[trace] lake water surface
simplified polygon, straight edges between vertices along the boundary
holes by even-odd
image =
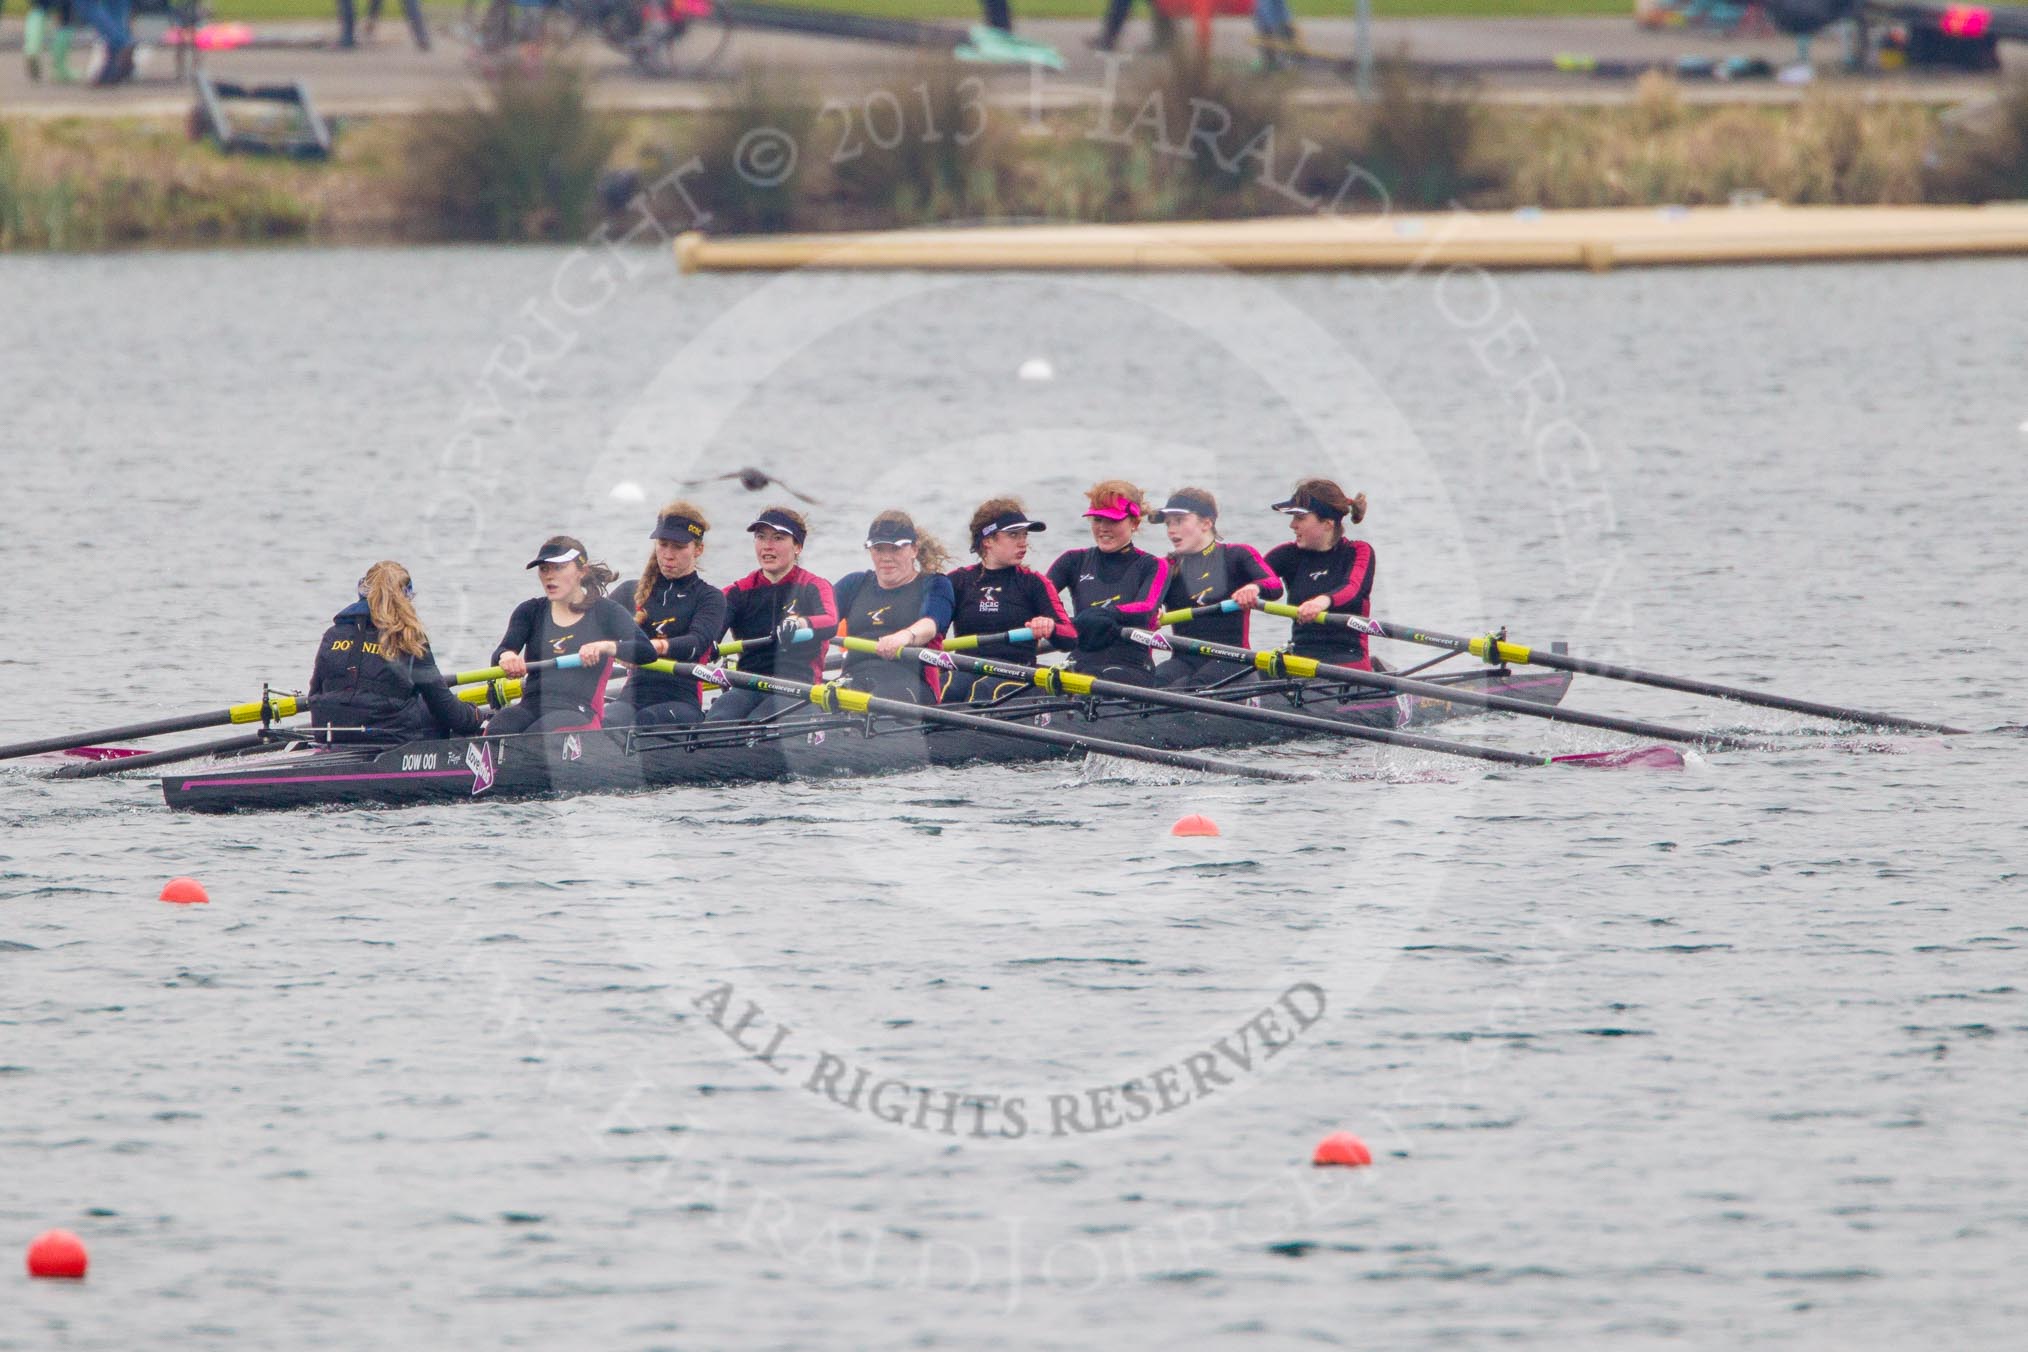
[[[894,504],[953,541],[980,497],[1013,489],[1049,524],[1033,563],[1077,542],[1082,488],[1098,476],[1215,489],[1230,537],[1276,543],[1275,497],[1316,471],[1370,494],[1381,617],[1523,641],[1959,724],[1967,737],[1881,736],[1580,677],[1572,706],[1779,735],[1781,750],[1701,755],[1681,772],[1520,771],[1315,742],[1244,754],[1325,775],[1300,787],[1065,764],[525,804],[208,819],[170,815],[150,779],[49,782],[50,761],[0,763],[0,1250],[62,1225],[92,1246],[86,1284],[13,1281],[0,1305],[0,1348],[168,1345],[648,1347],[1595,1346],[2012,1347],[2028,1309],[2017,1271],[2028,1240],[2023,742],[2017,737],[2028,523],[2021,262],[1470,278],[679,277],[661,254],[606,261],[535,249],[0,259],[13,401],[0,426],[0,544],[12,641],[0,657],[0,742],[216,706],[303,684],[318,634],[375,558],[405,560],[440,654],[478,666],[530,581],[520,564],[555,529],[637,575],[655,505],[685,482],[756,464],[818,499],[807,563],[832,577],[861,565],[864,522]],[[753,567],[741,527],[772,496],[717,480],[690,490],[715,521],[704,572],[722,582]],[[1560,752],[1612,737],[1490,717],[1447,725],[1446,736]],[[1312,1170],[1308,1152],[1332,1129],[1366,1139],[1373,1169]],[[153,899],[179,873],[206,883],[205,908]],[[1171,840],[1183,812],[1213,816],[1219,839]]]

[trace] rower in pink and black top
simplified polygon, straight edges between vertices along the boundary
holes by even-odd
[[[1186,487],[1176,491],[1156,514],[1163,517],[1174,552],[1169,556],[1170,574],[1163,609],[1180,610],[1230,600],[1242,607],[1237,613],[1219,614],[1176,623],[1174,633],[1208,642],[1245,647],[1248,643],[1250,612],[1263,601],[1281,597],[1284,583],[1252,546],[1221,541],[1216,530],[1217,504],[1214,495],[1201,488]],[[1176,652],[1156,669],[1156,683],[1165,686],[1197,685],[1220,680],[1247,669],[1235,664]]]
[[[1025,566],[1031,535],[1047,530],[1046,523],[1030,519],[1018,498],[998,496],[980,504],[969,521],[971,548],[981,561],[952,571],[949,576],[955,596],[951,634],[955,637],[1028,629],[1038,642],[1054,638],[1066,645],[1075,640],[1075,632],[1054,587],[1040,574]],[[944,694],[944,702],[984,701],[1033,690],[1032,684],[973,674],[954,673]],[[1033,664],[1036,654],[1035,646],[1000,642],[980,644],[973,652],[984,659]]]
[[[952,583],[940,572],[947,558],[941,544],[917,527],[906,513],[891,510],[880,513],[867,530],[866,545],[873,568],[847,575],[834,585],[846,636],[877,641],[878,654],[851,652],[843,663],[843,677],[855,688],[880,697],[919,703],[938,702],[937,670],[919,661],[899,659],[902,648],[935,643],[953,618]]]
[[[1051,586],[1071,594],[1078,653],[1072,664],[1077,670],[1106,679],[1146,685],[1154,682],[1154,666],[1150,650],[1124,637],[1123,626],[1155,628],[1169,574],[1168,562],[1134,546],[1133,536],[1146,515],[1145,494],[1125,480],[1107,480],[1086,491],[1094,546],[1064,553],[1046,573]]]
[[[655,651],[628,609],[603,594],[617,576],[606,564],[590,562],[580,541],[558,535],[547,540],[526,568],[537,569],[544,594],[518,605],[492,658],[512,678],[525,680],[522,701],[495,714],[486,725],[488,734],[583,731],[603,726],[607,686],[617,657],[635,664],[655,660]],[[528,661],[576,656],[583,665],[528,671]]]
[[[1335,482],[1324,479],[1309,479],[1299,482],[1291,496],[1273,508],[1290,516],[1293,541],[1271,549],[1265,562],[1285,581],[1288,601],[1297,604],[1300,617],[1294,624],[1291,650],[1300,655],[1371,671],[1366,635],[1341,627],[1307,623],[1326,611],[1370,616],[1375,560],[1370,544],[1345,537],[1343,521],[1362,522],[1367,507],[1364,493],[1349,499]]]
[[[726,600],[722,589],[706,581],[697,571],[709,525],[701,509],[686,500],[674,500],[662,508],[650,537],[655,547],[633,592],[636,621],[648,636],[658,657],[691,663],[708,659],[725,626]],[[695,679],[637,669],[608,709],[608,726],[624,720],[644,726],[690,724],[703,717],[700,685]]]
[[[727,633],[737,639],[773,638],[769,645],[740,657],[741,671],[812,683],[821,682],[827,641],[838,627],[839,617],[831,583],[799,565],[800,555],[807,536],[807,522],[799,511],[771,505],[746,528],[753,537],[757,570],[726,587]],[[719,695],[705,716],[712,721],[766,716],[799,701],[747,690],[727,690]],[[793,641],[803,628],[814,632],[813,640]]]

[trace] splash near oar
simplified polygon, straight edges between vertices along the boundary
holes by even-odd
[[[49,778],[59,780],[78,780],[120,774],[212,756],[232,754],[256,749],[270,744],[269,738],[257,732],[126,757],[88,761],[65,765],[53,771]]]
[[[307,701],[296,697],[271,693],[258,700],[232,705],[223,709],[31,741],[0,747],[0,760],[54,752],[62,752],[98,743],[144,738],[212,727],[287,719],[308,711]]]
[[[1314,622],[1345,627],[1364,634],[1468,653],[1487,661],[1532,665],[1726,700],[1861,725],[1962,736],[1968,730],[1948,725],[1649,671],[1540,650],[1491,636],[1469,638],[1353,615],[1327,612]],[[1295,619],[1296,608],[1270,602],[1263,607],[1267,612]]]
[[[917,723],[962,729],[1170,767],[1245,778],[1297,782],[1312,780],[1309,774],[1237,763],[1200,755],[1141,746],[1093,736],[959,712],[938,706],[877,697],[831,683],[816,684],[754,675],[727,668],[693,663],[660,661],[646,668],[683,676],[728,689],[742,689],[765,695],[781,695],[803,700],[829,713],[846,712],[883,715]]]
[[[1472,691],[1359,668],[1323,662],[1291,653],[1251,649],[1136,629],[1131,636],[1144,646],[1211,659],[1249,665],[1266,674],[1304,679],[1325,678],[1368,685],[1406,695],[1564,723],[1687,744],[1728,749],[1766,749],[1763,742],[1723,733],[1694,731],[1641,720],[1596,714],[1505,696]]]

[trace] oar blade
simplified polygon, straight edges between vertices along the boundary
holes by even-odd
[[[1644,746],[1617,748],[1602,751],[1556,755],[1550,758],[1552,764],[1571,765],[1587,768],[1617,768],[1682,769],[1686,763],[1684,755],[1674,747],[1656,744]]]

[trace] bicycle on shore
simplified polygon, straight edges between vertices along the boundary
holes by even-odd
[[[716,63],[730,42],[733,24],[715,0],[466,0],[463,30],[471,47],[488,58],[518,48],[550,52],[563,50],[587,31],[624,55],[644,74],[663,76],[706,74]],[[677,48],[689,38],[684,53],[690,60],[679,63]]]

